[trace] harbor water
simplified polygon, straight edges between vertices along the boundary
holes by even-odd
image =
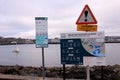
[[[18,47],[20,51],[19,53],[14,53],[13,51],[15,50],[16,46],[17,45],[1,45],[0,48],[0,65],[16,65],[29,66],[38,67],[42,66],[42,52],[41,50],[43,49],[39,48],[37,48],[36,49],[35,44],[26,44],[22,45],[18,45]],[[49,44],[49,47],[44,49],[45,62],[45,66],[62,66],[60,60],[60,44]],[[105,47],[106,59],[106,65],[111,65],[120,64],[120,48],[119,50],[120,46],[120,43],[105,43]]]

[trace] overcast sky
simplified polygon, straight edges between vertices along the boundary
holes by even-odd
[[[43,16],[48,17],[48,28],[49,38],[60,37],[60,33],[73,32],[77,32],[76,29],[77,27],[75,23],[79,16],[85,5],[88,4],[98,22],[97,24],[98,26],[98,31],[105,31],[105,35],[108,36],[120,36],[120,0],[0,0],[0,36],[5,37],[12,37],[31,38],[35,39],[35,17],[39,16]]]

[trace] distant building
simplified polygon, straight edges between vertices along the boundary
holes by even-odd
[[[35,39],[29,39],[15,38],[10,37],[12,38],[8,38],[0,37],[0,45],[14,45],[15,43],[20,44],[35,44]],[[120,36],[106,36],[105,38],[105,42],[108,43],[120,43]],[[48,39],[48,43],[51,44],[59,44],[60,43],[60,39],[59,38],[56,38],[52,39]]]
[[[0,45],[8,45],[17,44],[15,43],[20,44],[33,44],[34,42],[34,40],[28,39],[16,38],[0,38]]]
[[[120,36],[106,36],[105,38],[105,42],[120,42]]]
[[[50,44],[55,44],[60,43],[60,39],[59,38],[55,38],[53,39],[49,39],[48,42]]]

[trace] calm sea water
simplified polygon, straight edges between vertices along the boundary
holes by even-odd
[[[36,49],[35,44],[29,44],[25,45],[18,45],[19,50],[20,48],[20,53],[16,54],[17,53],[13,53],[13,49],[14,51],[16,47],[15,45],[4,45],[0,46],[0,65],[16,65],[31,66],[37,67],[42,66],[42,55],[41,48],[37,48]],[[49,47],[44,49],[45,61],[45,66],[61,66],[60,59],[60,45],[58,44],[50,44]],[[109,65],[120,64],[120,43],[107,43],[105,44],[106,58],[106,64]]]

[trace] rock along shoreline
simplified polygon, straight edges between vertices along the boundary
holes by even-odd
[[[43,77],[42,76],[42,67],[37,67],[25,66],[27,67],[18,65],[12,66],[8,66],[0,65],[0,74],[11,75],[29,76]],[[69,78],[80,79],[86,79],[86,67],[84,66],[80,66],[76,65],[74,66],[67,66],[66,69],[66,78],[71,79]],[[120,65],[110,65],[106,66],[103,66],[103,76],[104,80],[120,80]],[[61,67],[45,67],[45,71],[46,77],[58,78],[62,78],[63,76],[63,68]],[[101,67],[99,66],[92,66],[94,67],[90,67],[90,76],[91,80],[100,80],[101,78]]]

